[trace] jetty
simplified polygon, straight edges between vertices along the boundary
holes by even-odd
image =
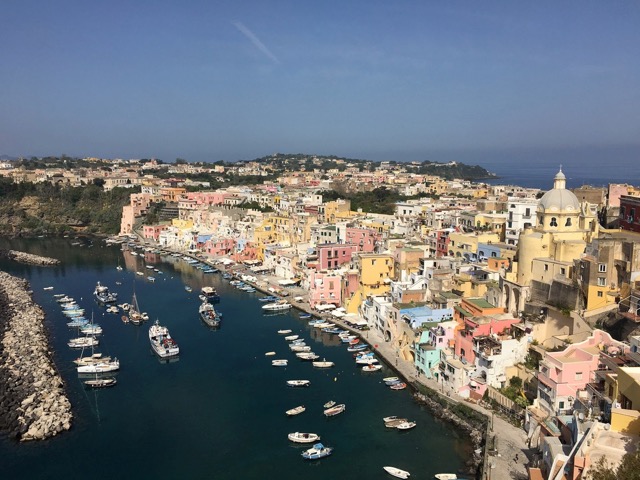
[[[7,258],[14,261],[21,263],[33,265],[48,266],[55,266],[61,264],[60,260],[53,258],[47,257],[31,254],[24,252],[12,250],[0,250],[0,257]]]
[[[0,429],[11,437],[21,441],[46,439],[70,428],[72,421],[71,404],[66,395],[63,381],[53,362],[44,323],[45,316],[43,310],[33,302],[29,285],[26,280],[14,277],[4,272],[0,272]]]

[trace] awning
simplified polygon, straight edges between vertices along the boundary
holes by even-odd
[[[319,304],[314,307],[314,308],[319,311],[331,310],[336,308],[336,306],[332,304]]]
[[[300,281],[296,279],[286,279],[284,280],[279,280],[278,283],[279,284],[283,286],[288,286],[295,285]]]

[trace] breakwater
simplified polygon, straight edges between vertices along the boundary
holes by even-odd
[[[8,259],[22,263],[34,265],[47,266],[53,266],[61,264],[58,259],[35,255],[24,252],[13,250],[0,250],[0,257],[8,258]]]
[[[44,311],[32,301],[28,282],[0,271],[0,428],[10,436],[21,441],[46,439],[70,428],[72,419],[71,405],[65,393],[63,382],[53,363],[44,324]]]

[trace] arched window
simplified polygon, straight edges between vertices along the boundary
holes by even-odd
[[[569,227],[573,225],[572,224],[571,218],[567,218],[565,225],[565,226]]]
[[[550,221],[550,226],[553,227],[557,227],[558,225],[557,226],[557,221],[556,217],[552,217]]]

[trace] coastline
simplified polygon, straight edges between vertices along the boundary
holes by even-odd
[[[66,394],[63,381],[53,361],[46,329],[44,325],[44,312],[33,300],[28,282],[0,271],[0,346],[0,429],[10,437],[21,441],[44,440],[71,428],[72,419],[71,404]]]

